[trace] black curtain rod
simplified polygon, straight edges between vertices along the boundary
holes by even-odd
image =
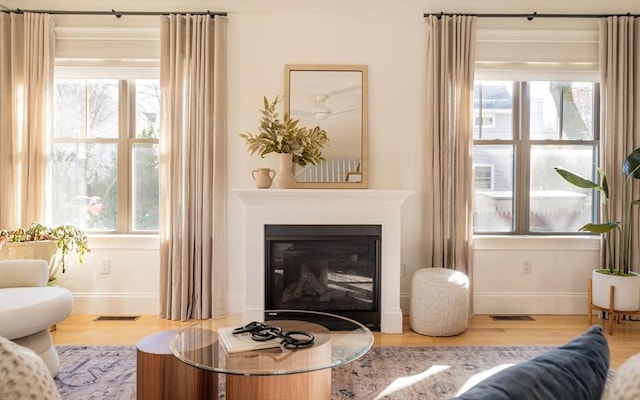
[[[514,14],[492,13],[481,13],[477,14],[461,13],[447,13],[441,12],[439,13],[425,13],[423,17],[435,16],[439,19],[443,16],[472,16],[490,18],[525,18],[530,21],[536,18],[594,18],[619,17],[625,16],[632,17],[639,17],[640,14],[633,14],[629,13],[623,14],[539,14],[535,12],[528,14]]]
[[[199,11],[175,11],[171,12],[135,11],[118,11],[113,9],[110,11],[80,11],[58,10],[31,10],[16,8],[18,9],[0,9],[0,12],[9,13],[15,13],[22,14],[26,12],[33,13],[43,13],[55,15],[111,15],[120,18],[127,15],[138,16],[155,16],[176,14],[185,15],[187,14],[192,15],[208,15],[212,18],[216,16],[227,16],[227,12]]]

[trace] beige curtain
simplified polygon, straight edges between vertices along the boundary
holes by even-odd
[[[0,191],[0,228],[9,229],[30,225],[33,221],[43,221],[45,210],[45,181],[47,161],[47,135],[49,130],[52,100],[55,43],[54,24],[49,15],[32,13],[17,14],[11,13],[0,13],[0,180],[2,187]]]
[[[203,319],[223,315],[225,311],[226,255],[226,201],[227,197],[226,162],[227,111],[226,106],[226,43],[227,19],[222,17],[171,15],[161,18],[161,140],[160,207],[161,317],[174,320]]]
[[[472,101],[476,18],[468,16],[438,17],[432,16],[427,18],[426,132],[425,141],[425,180],[424,184],[425,244],[427,267],[442,267],[456,269],[470,276],[472,264],[471,244],[472,236],[472,200],[473,196],[472,177]]]
[[[622,162],[635,148],[640,147],[640,48],[640,19],[632,17],[608,17],[600,20],[600,58],[601,84],[601,132],[600,163],[607,176],[609,191],[612,195],[610,209],[615,220],[623,220],[623,211],[627,198],[640,199],[640,185],[634,183],[633,196],[623,196],[624,176],[621,171]],[[640,229],[637,223],[633,225],[631,246],[632,250],[631,266],[636,269],[640,262]],[[607,265],[609,255],[603,245],[603,266]],[[613,248],[616,248],[619,238],[613,235]],[[639,217],[637,211],[633,218],[637,221]]]

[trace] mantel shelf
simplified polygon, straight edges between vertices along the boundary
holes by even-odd
[[[288,203],[297,203],[301,201],[310,202],[357,203],[365,201],[371,203],[381,202],[388,203],[390,202],[400,204],[416,192],[407,190],[356,189],[231,189],[231,193],[238,195],[246,204],[252,203],[259,203],[263,204],[267,203],[276,202],[279,204]]]

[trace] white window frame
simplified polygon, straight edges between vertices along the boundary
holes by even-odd
[[[51,131],[50,139],[52,143],[62,143],[79,142],[88,144],[93,143],[117,142],[118,150],[118,196],[116,230],[86,230],[90,233],[101,234],[158,234],[158,231],[137,231],[133,229],[134,220],[133,199],[133,149],[136,144],[159,144],[159,139],[136,138],[136,103],[135,99],[136,91],[135,81],[138,79],[142,80],[159,79],[159,70],[150,69],[133,73],[128,70],[124,73],[119,69],[106,68],[87,70],[83,68],[71,67],[57,67],[55,71],[54,80],[61,79],[110,79],[119,81],[119,125],[118,129],[119,135],[117,139],[107,138],[65,138],[55,139]],[[47,220],[50,220],[52,215],[51,205],[48,201],[47,208]],[[49,180],[48,184],[49,190],[53,190],[53,183]]]
[[[535,79],[523,80],[507,79],[514,82],[513,92],[512,129],[513,135],[512,139],[474,139],[473,145],[513,145],[514,158],[513,209],[512,231],[488,232],[476,231],[472,233],[479,236],[493,235],[578,235],[578,232],[534,232],[530,231],[530,161],[531,147],[538,145],[585,145],[592,144],[597,151],[600,142],[599,123],[599,85],[595,82],[593,106],[594,124],[594,140],[530,140],[529,135],[529,111],[528,84]],[[595,199],[592,203],[592,215],[597,216],[599,203]],[[476,82],[494,80],[496,79],[476,79]],[[580,80],[563,80],[563,82],[577,82]],[[547,79],[538,79],[543,82]]]

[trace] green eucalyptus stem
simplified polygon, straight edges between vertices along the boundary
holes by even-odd
[[[263,101],[264,109],[260,111],[261,115],[258,135],[247,132],[240,133],[239,136],[245,139],[249,153],[256,154],[262,157],[270,153],[293,153],[293,163],[304,167],[310,164],[315,165],[324,160],[321,150],[328,145],[329,140],[326,131],[318,126],[311,128],[298,126],[299,120],[290,118],[289,113],[285,113],[281,121],[276,107],[282,100],[278,95],[274,100],[270,101],[264,96]]]

